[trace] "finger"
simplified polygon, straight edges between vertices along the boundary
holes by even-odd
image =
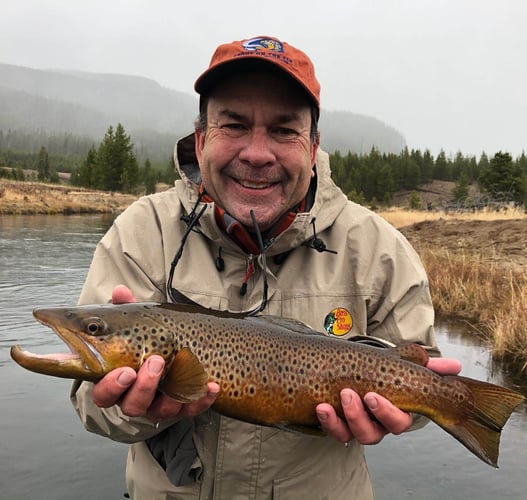
[[[367,445],[379,443],[387,433],[387,430],[380,424],[372,418],[366,409],[359,395],[350,389],[343,389],[341,392],[341,402],[346,422],[353,436],[362,444]]]
[[[113,289],[112,294],[112,304],[121,304],[126,303],[137,302],[137,301],[133,293],[127,286],[123,285],[118,285]]]
[[[119,404],[124,414],[130,416],[145,416],[157,393],[157,388],[163,372],[164,364],[164,359],[160,356],[154,355],[147,359],[145,363],[142,365],[137,374],[137,378],[133,384],[122,398]]]
[[[93,386],[92,398],[95,404],[102,408],[107,408],[116,404],[136,379],[137,375],[133,368],[125,367],[113,370],[97,383]]]
[[[220,388],[218,384],[214,383],[209,383],[207,387],[207,395],[203,398],[196,402],[184,405],[182,412],[184,417],[188,417],[195,416],[201,413],[210,407],[214,403],[220,392]]]
[[[316,406],[316,413],[322,428],[326,433],[344,444],[354,437],[345,421],[338,417],[334,409],[330,404],[323,403]]]
[[[412,424],[413,420],[411,415],[401,410],[395,406],[387,399],[375,393],[367,393],[364,398],[364,402],[373,416],[377,419],[381,426],[379,426],[386,434],[386,431],[393,434],[400,434],[409,429]]]
[[[165,419],[177,417],[181,419],[198,415],[209,408],[215,401],[220,391],[219,385],[215,383],[208,383],[207,395],[194,403],[183,404],[163,394],[158,395],[148,410],[147,417],[151,420],[155,422]]]
[[[426,366],[428,368],[441,375],[456,375],[461,372],[462,366],[459,360],[451,358],[430,358]]]

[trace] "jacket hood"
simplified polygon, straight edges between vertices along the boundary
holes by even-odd
[[[347,198],[332,180],[328,153],[318,148],[315,165],[316,177],[314,202],[308,212],[299,212],[290,226],[275,238],[272,244],[268,249],[267,254],[271,256],[288,251],[313,238],[314,232],[313,223],[316,219],[316,232],[320,233],[330,227],[347,203]],[[178,141],[174,150],[174,161],[182,183],[186,192],[185,196],[181,196],[185,209],[190,213],[198,200],[201,180],[201,174],[195,152],[195,139],[194,134],[189,134]],[[212,240],[224,239],[226,235],[220,231],[214,220],[214,203],[209,203],[210,207],[206,211],[200,220],[201,229]]]

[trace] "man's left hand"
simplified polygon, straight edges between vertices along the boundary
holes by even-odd
[[[367,393],[362,401],[358,394],[350,388],[341,390],[341,403],[345,419],[339,418],[331,405],[324,403],[318,405],[316,409],[321,426],[327,434],[344,443],[348,442],[353,439],[364,445],[378,444],[387,433],[400,434],[408,430],[412,424],[413,420],[411,415],[398,409],[385,398],[373,392]],[[459,361],[451,358],[430,358],[427,367],[441,375],[457,375],[461,370],[461,365]],[[370,418],[372,414],[376,419]]]

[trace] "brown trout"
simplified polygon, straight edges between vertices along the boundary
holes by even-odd
[[[194,401],[206,395],[208,380],[218,383],[221,389],[213,408],[221,414],[252,423],[311,433],[321,433],[315,407],[321,402],[331,403],[341,417],[340,389],[351,387],[362,397],[371,390],[387,398],[400,409],[426,416],[458,440],[484,462],[497,468],[501,430],[516,406],[525,400],[524,396],[506,388],[459,376],[440,376],[425,367],[429,356],[419,345],[408,344],[391,349],[381,349],[329,337],[296,321],[270,316],[248,316],[213,311],[194,306],[146,303],[35,309],[34,315],[40,322],[52,328],[71,349],[72,354],[38,355],[22,351],[19,346],[12,346],[11,356],[21,366],[37,373],[96,382],[114,368],[128,366],[137,370],[148,356],[159,354],[166,360],[166,370],[159,389],[180,402]]]

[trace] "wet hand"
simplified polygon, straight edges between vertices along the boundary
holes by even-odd
[[[322,428],[330,435],[339,441],[345,443],[353,439],[364,445],[378,444],[387,433],[399,434],[409,429],[412,424],[413,420],[411,415],[398,409],[385,398],[372,392],[366,394],[363,401],[357,393],[351,389],[342,389],[341,394],[341,403],[344,414],[344,419],[339,418],[331,405],[323,403],[317,406],[316,411]]]
[[[126,367],[113,370],[109,373],[94,386],[92,395],[94,403],[99,407],[106,408],[117,404],[125,415],[133,417],[146,417],[154,423],[164,419],[181,419],[199,414],[209,408],[214,403],[220,389],[216,383],[209,383],[207,394],[204,398],[192,403],[186,404],[180,403],[165,395],[158,392],[157,388],[163,373],[164,361],[162,357],[153,355],[141,367],[137,373],[133,369]]]
[[[351,389],[342,389],[341,394],[341,403],[344,415],[344,419],[339,418],[331,405],[323,403],[318,405],[316,410],[321,426],[325,431],[339,441],[346,443],[353,439],[364,445],[378,444],[388,433],[399,434],[408,430],[414,421],[411,415],[398,409],[385,398],[373,392],[367,393],[362,401],[358,394]],[[430,358],[427,367],[441,375],[457,375],[461,370],[461,364],[458,360],[449,358]]]

